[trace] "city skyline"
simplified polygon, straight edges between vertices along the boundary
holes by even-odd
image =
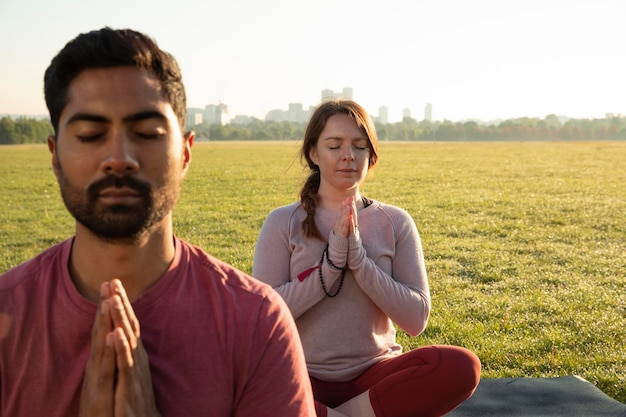
[[[223,114],[228,112],[228,103],[208,104],[202,108],[187,108],[187,126],[192,126],[200,124],[204,122],[211,124],[225,124],[232,123],[244,125],[250,123],[255,119],[267,121],[306,123],[317,105],[310,105],[305,109],[303,103],[290,102],[286,109],[272,109],[267,112],[265,117],[261,118],[249,115],[235,115],[224,121]],[[320,102],[332,99],[345,99],[354,100],[354,90],[350,87],[344,87],[339,91],[334,91],[328,88],[321,90]],[[423,112],[423,117],[414,117],[409,108],[402,109],[402,120],[406,117],[413,117],[419,120],[425,120],[432,121],[432,104],[427,102]],[[374,121],[386,124],[390,122],[388,116],[389,108],[385,105],[378,107],[378,114],[369,113]]]

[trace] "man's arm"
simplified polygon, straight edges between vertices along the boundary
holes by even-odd
[[[252,352],[259,352],[253,362],[257,365],[250,374],[249,380],[245,381],[246,386],[245,391],[234,413],[235,417],[302,417],[315,416],[314,400],[303,351],[294,321],[285,303],[277,293],[273,292],[265,301],[259,317],[252,346]]]

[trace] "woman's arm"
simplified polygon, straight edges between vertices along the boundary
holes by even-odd
[[[389,223],[393,230],[394,236],[394,248],[384,248],[391,250],[391,275],[383,271],[367,254],[358,232],[349,238],[349,247],[348,264],[354,275],[356,282],[377,306],[395,323],[406,332],[414,336],[421,333],[426,327],[430,311],[430,294],[420,238],[415,223],[406,212],[403,216],[396,215],[388,217]],[[379,241],[384,243],[384,238]]]
[[[319,270],[325,243],[316,239],[304,239],[300,233],[290,233],[290,221],[287,213],[278,209],[271,213],[264,223],[256,243],[252,276],[270,285],[282,296],[295,319],[310,309],[325,297],[320,281]],[[330,291],[336,281],[340,278],[341,272],[332,268],[327,262],[323,262],[320,267],[326,288]],[[293,277],[291,272],[294,252],[299,252],[299,260]],[[345,248],[343,256],[345,260],[347,250],[347,239],[345,239]],[[340,244],[336,243],[331,243],[335,249]]]

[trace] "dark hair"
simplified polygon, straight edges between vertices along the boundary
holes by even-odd
[[[369,170],[376,165],[378,157],[378,139],[374,125],[369,115],[363,107],[354,101],[343,99],[333,99],[322,103],[313,112],[306,129],[300,155],[301,159],[305,160],[311,171],[300,192],[300,203],[308,215],[302,223],[303,233],[308,237],[315,237],[324,240],[315,223],[314,217],[317,204],[317,195],[320,184],[320,174],[318,166],[313,162],[310,156],[311,149],[315,147],[328,119],[333,115],[344,114],[353,118],[359,128],[368,139],[369,157]]]
[[[52,60],[44,75],[44,93],[52,124],[56,133],[58,133],[58,126],[61,113],[68,102],[68,88],[72,81],[83,71],[87,69],[114,67],[132,66],[149,71],[160,80],[163,96],[169,102],[178,118],[181,130],[186,126],[186,96],[180,69],[174,57],[157,46],[156,42],[146,35],[129,29],[116,30],[106,27],[101,29],[81,34],[69,42],[65,46]]]

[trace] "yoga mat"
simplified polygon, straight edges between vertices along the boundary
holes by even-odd
[[[515,417],[519,416],[530,417],[593,417],[626,417],[626,405],[613,399],[589,382],[577,376],[566,376],[553,378],[520,378],[482,379],[473,396],[467,400],[445,417]]]

